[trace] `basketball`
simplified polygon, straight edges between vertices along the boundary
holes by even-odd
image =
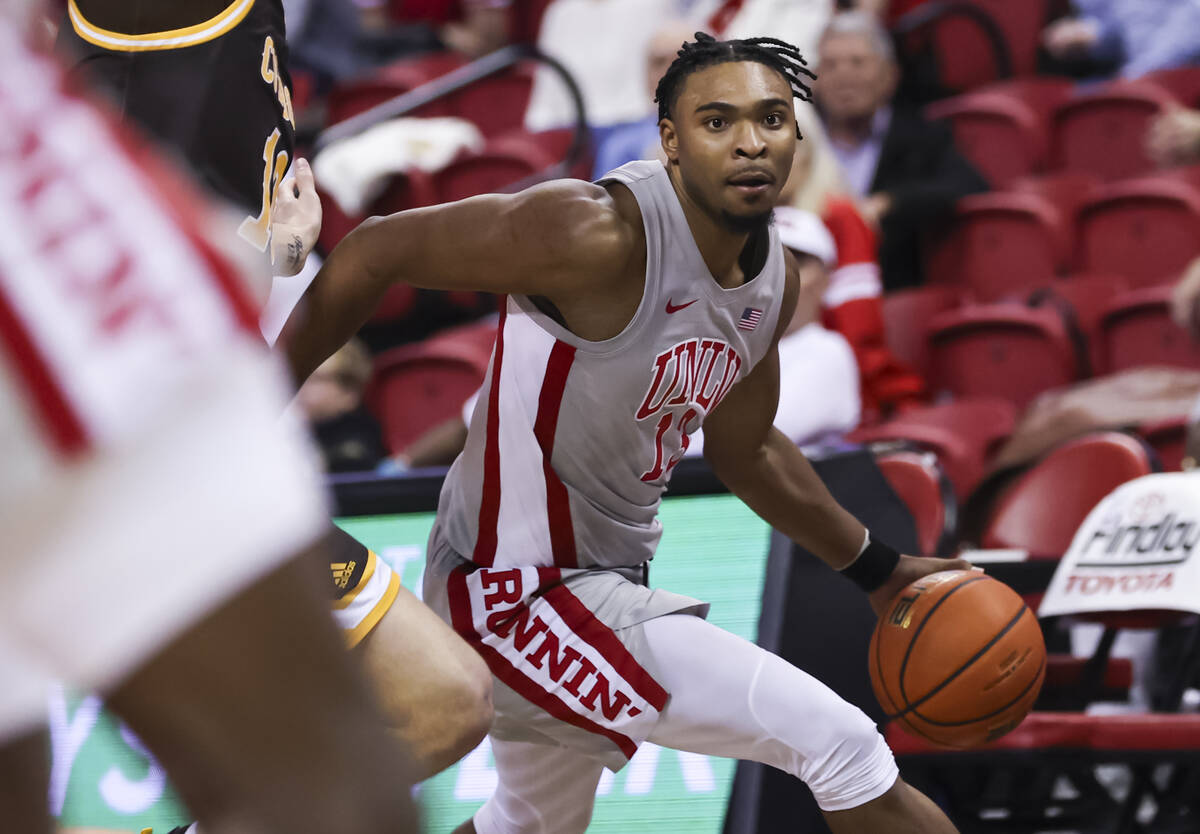
[[[929,575],[909,585],[893,599],[875,627],[870,646],[869,672],[875,694],[890,719],[898,719],[909,732],[945,747],[968,748],[995,740],[1016,727],[1031,709],[1042,686],[1046,660],[1045,644],[1036,617],[1017,593],[1002,583],[975,571],[947,571]]]

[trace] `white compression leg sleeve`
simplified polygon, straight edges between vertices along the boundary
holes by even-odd
[[[571,749],[530,743],[492,739],[491,743],[498,777],[497,789],[473,817],[477,834],[583,834],[591,819],[596,789],[604,766],[597,761]]]
[[[891,752],[873,723],[862,711],[842,699],[821,682],[775,655],[701,619],[687,615],[668,615],[642,624],[662,684],[672,696],[649,740],[660,745],[691,752],[763,762],[797,776],[809,786],[823,811],[838,811],[856,807],[880,796],[896,782],[899,773]]]

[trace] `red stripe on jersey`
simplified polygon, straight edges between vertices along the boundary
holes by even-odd
[[[626,757],[630,758],[636,753],[637,745],[627,736],[605,727],[573,711],[565,702],[520,671],[510,660],[493,647],[485,643],[475,629],[471,609],[470,595],[466,585],[466,577],[469,571],[463,566],[452,571],[448,579],[448,597],[453,627],[481,656],[493,674],[517,693],[555,718],[587,731],[601,735],[614,742]]]
[[[11,357],[13,367],[23,380],[30,399],[42,418],[42,426],[60,452],[70,455],[82,452],[88,447],[88,437],[82,422],[70,404],[45,360],[29,335],[9,300],[0,287],[0,343]]]
[[[549,357],[540,393],[534,433],[541,450],[547,498],[547,513],[554,564],[563,567],[577,567],[578,563],[568,493],[551,464],[558,417],[567,379],[575,357],[576,348],[556,339]]]
[[[631,684],[639,695],[661,712],[665,707],[669,696],[665,689],[644,669],[610,629],[600,621],[595,616],[565,585],[559,584],[547,591],[543,597],[575,633],[599,651],[625,681]]]
[[[497,547],[501,483],[499,437],[499,407],[500,385],[506,319],[507,299],[502,299],[492,366],[492,377],[488,395],[483,480],[476,541],[471,560],[476,564],[487,567],[494,563]]]

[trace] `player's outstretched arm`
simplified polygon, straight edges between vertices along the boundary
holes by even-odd
[[[840,572],[859,559],[867,534],[866,528],[836,501],[799,448],[772,424],[777,409],[780,379],[777,343],[790,321],[799,286],[798,272],[789,267],[788,284],[774,343],[766,356],[747,377],[732,388],[721,404],[704,420],[704,455],[722,482],[768,523]],[[931,560],[901,556],[894,569],[870,590],[871,605],[880,613],[894,594],[909,583],[934,571],[970,568],[963,560]]]
[[[560,180],[532,187],[515,195],[483,195],[448,204],[406,211],[365,221],[334,249],[286,324],[282,337],[297,384],[338,348],[370,317],[388,287],[404,282],[417,287],[541,295],[559,305],[573,293],[583,292],[624,263],[634,240],[627,221],[622,218],[606,190],[578,180]]]

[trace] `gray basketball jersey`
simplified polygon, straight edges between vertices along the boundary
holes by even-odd
[[[628,187],[638,202],[646,232],[647,262],[643,297],[634,317],[620,334],[599,343],[580,339],[536,308],[527,296],[508,297],[483,392],[472,415],[466,448],[448,472],[439,503],[439,521],[449,546],[481,566],[538,566],[568,568],[635,566],[651,559],[662,531],[656,513],[674,465],[680,460],[692,434],[724,397],[766,354],[776,328],[785,283],[784,252],[772,227],[768,256],[760,273],[742,286],[724,290],[712,277],[696,245],[663,164],[641,160],[614,170],[599,182],[618,182]]]

